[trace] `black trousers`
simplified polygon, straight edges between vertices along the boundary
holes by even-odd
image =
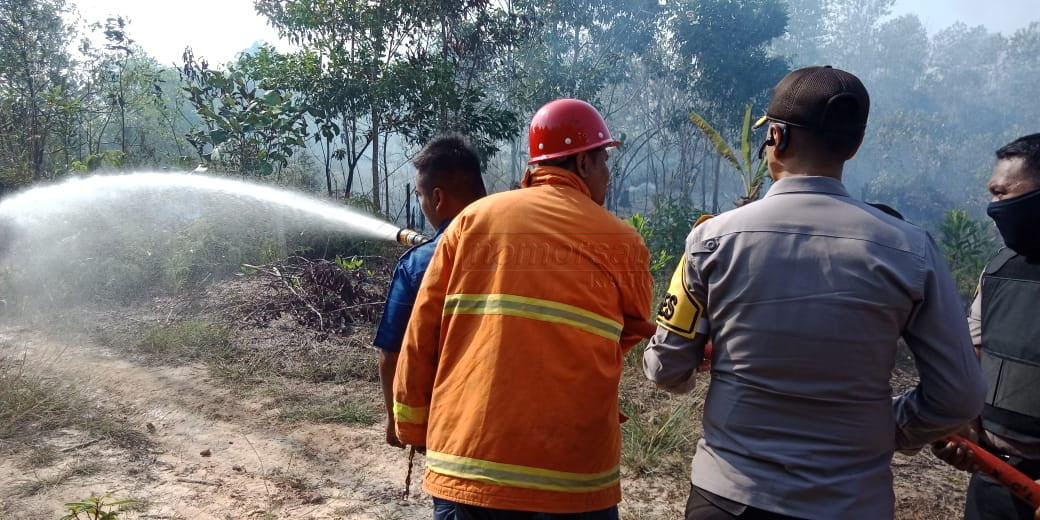
[[[685,520],[729,520],[733,519],[750,520],[800,520],[795,517],[784,515],[763,510],[742,504],[711,493],[691,485],[690,496],[687,503],[685,513]]]
[[[467,505],[434,497],[434,520],[618,520],[618,507],[614,506],[603,510],[581,513],[563,514],[557,514],[496,509]]]

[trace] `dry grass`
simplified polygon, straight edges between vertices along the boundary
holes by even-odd
[[[376,423],[382,419],[381,410],[370,395],[363,398],[351,397],[342,397],[330,402],[319,399],[308,399],[300,401],[286,403],[279,416],[281,420],[292,423],[304,421],[308,422],[371,425]]]
[[[34,495],[64,483],[76,477],[88,476],[96,474],[102,471],[104,467],[99,461],[91,459],[77,459],[51,472],[43,474],[33,472],[32,478],[21,481],[15,485],[13,491],[17,495],[28,496]]]
[[[168,324],[157,324],[144,327],[140,332],[140,338],[133,346],[133,350],[148,361],[161,364],[197,361],[218,362],[231,358],[234,353],[233,343],[234,331],[225,325],[214,321],[201,318],[191,318],[185,320]]]

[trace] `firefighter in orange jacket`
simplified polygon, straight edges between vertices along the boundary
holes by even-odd
[[[621,441],[618,390],[625,352],[640,339],[621,332],[625,320],[648,319],[652,286],[647,249],[636,231],[602,207],[608,187],[607,149],[617,146],[599,113],[587,102],[562,98],[544,105],[533,117],[529,134],[531,159],[520,189],[492,195],[470,205],[446,228],[421,285],[402,348],[395,385],[395,418],[400,441],[427,448],[423,489],[435,498],[434,518],[554,518],[554,514],[586,513],[582,519],[616,519],[620,499],[619,466]]]

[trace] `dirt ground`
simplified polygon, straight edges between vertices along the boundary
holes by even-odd
[[[112,412],[122,424],[142,433],[145,440],[130,449],[84,428],[70,427],[48,432],[20,444],[0,444],[0,519],[60,519],[63,503],[109,492],[116,498],[133,497],[139,506],[120,515],[123,519],[429,519],[431,499],[420,491],[423,458],[417,454],[410,496],[403,496],[408,455],[384,444],[378,388],[373,376],[375,353],[365,347],[368,335],[354,341],[304,334],[297,325],[275,322],[260,326],[243,326],[237,340],[261,348],[304,344],[313,349],[330,342],[354,358],[353,376],[327,381],[281,378],[246,387],[230,384],[201,361],[181,366],[155,364],[113,346],[107,335],[55,333],[40,327],[0,326],[0,358],[19,361],[21,369],[46,381],[73,388],[93,406]],[[897,456],[894,462],[898,519],[947,519],[959,517],[967,476],[948,468],[926,452],[914,457]],[[665,472],[645,474],[625,471],[623,519],[678,519],[688,486],[684,468],[691,454],[685,453],[680,464]],[[375,414],[369,424],[286,419],[286,409],[296,397],[312,394],[321,399],[355,399]],[[97,327],[118,329],[118,316],[99,317]],[[142,320],[170,319],[165,309],[160,309]],[[896,384],[910,384],[912,376],[901,372]],[[44,447],[52,455],[41,460],[38,454]]]

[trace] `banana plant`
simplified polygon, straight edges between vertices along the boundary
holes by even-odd
[[[753,147],[751,141],[752,119],[752,106],[748,103],[745,108],[740,139],[740,155],[738,156],[720,133],[700,115],[694,112],[690,114],[691,121],[702,131],[712,144],[718,154],[736,169],[742,180],[744,194],[736,199],[736,206],[740,207],[759,198],[762,186],[767,176],[767,165],[765,160],[760,160],[752,155]]]

